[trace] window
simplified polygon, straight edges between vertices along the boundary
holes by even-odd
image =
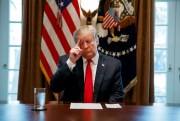
[[[167,72],[167,49],[168,51],[167,44],[167,40],[168,20],[168,2],[155,2],[155,35],[154,52],[154,67],[155,75],[154,73],[155,93],[155,102],[166,102],[166,90]]]
[[[22,0],[10,0],[9,17],[9,43],[8,47],[9,51],[9,55],[8,60],[9,60],[8,77],[8,100],[17,100],[17,95],[19,74],[20,56],[21,49],[22,33]]]
[[[154,76],[155,86],[155,102],[168,103],[180,103],[180,96],[178,92],[180,92],[180,53],[179,55],[180,50],[179,45],[180,47],[180,43],[179,41],[180,37],[179,33],[180,29],[180,23],[179,25],[180,17],[180,13],[179,15],[180,9],[180,1],[178,0],[155,0],[155,33],[154,54],[154,72],[155,78]]]

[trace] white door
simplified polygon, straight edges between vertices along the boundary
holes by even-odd
[[[6,101],[7,99],[7,95],[8,75],[7,77],[8,73],[7,67],[8,65],[8,41],[9,41],[8,37],[9,29],[8,22],[7,22],[9,18],[9,15],[7,9],[8,11],[8,1],[6,0],[1,0],[0,3],[0,101]]]
[[[169,42],[169,47],[168,60],[169,60],[168,64],[169,68],[168,66],[167,86],[167,89],[171,91],[167,91],[167,102],[170,103],[180,103],[180,22],[180,1],[178,0],[174,1],[170,2],[169,9],[170,10],[169,15],[170,19],[168,20],[172,23],[169,26],[169,34],[170,34],[168,38],[169,39],[168,44]]]
[[[180,32],[179,34],[180,28],[180,22],[179,24],[180,18],[180,1],[178,0],[168,0],[170,1],[164,0],[156,0],[155,8],[155,42],[154,51],[155,57],[154,55],[154,60],[155,66],[154,64],[155,72],[155,102],[176,103],[180,103],[180,93],[179,95],[180,89],[180,38]]]
[[[1,0],[0,3],[0,101],[15,100],[17,100],[17,93],[18,83],[19,69],[20,55],[22,36],[22,0]]]
[[[174,103],[180,103],[180,0],[177,0],[176,12],[177,10],[178,12],[176,15],[176,37],[175,41],[176,39],[175,46],[175,61],[176,59],[175,64],[175,68],[174,66],[175,74],[175,85],[174,92],[175,92],[174,96],[175,94],[174,99]]]

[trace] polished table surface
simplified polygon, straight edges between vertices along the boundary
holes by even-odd
[[[157,105],[147,106],[127,105],[121,104],[122,108],[113,109],[107,108],[106,108],[104,104],[101,104],[103,108],[104,109],[70,109],[70,104],[66,104],[54,102],[53,102],[46,104],[47,110],[43,111],[32,111],[31,109],[33,105],[31,104],[7,103],[9,104],[0,104],[0,121],[180,121],[180,106],[178,105]]]

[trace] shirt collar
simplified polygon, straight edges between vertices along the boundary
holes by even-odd
[[[100,53],[96,52],[96,55],[91,59],[94,64],[97,65],[98,64],[99,54]],[[83,63],[86,63],[87,59],[86,60],[83,56],[82,59],[83,57]]]

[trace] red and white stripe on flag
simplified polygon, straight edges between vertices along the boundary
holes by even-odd
[[[104,29],[109,28],[110,28],[117,25],[117,23],[110,13],[109,12],[108,10],[105,14],[104,18],[103,19],[102,25]]]
[[[44,8],[44,13],[42,31],[41,51],[40,54],[40,66],[49,84],[50,79],[57,69],[58,60],[60,55],[63,55],[69,52],[72,46],[74,46],[73,32],[80,26],[80,13],[79,9],[78,0],[46,0],[46,2]],[[57,4],[61,4],[61,9],[62,20],[62,24],[61,29],[57,24],[57,14],[59,9]]]

